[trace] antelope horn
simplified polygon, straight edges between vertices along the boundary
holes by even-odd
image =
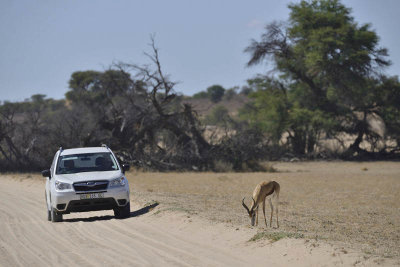
[[[243,207],[246,209],[249,214],[250,214],[249,208],[245,205],[244,200],[246,198],[243,198],[242,203]]]
[[[256,203],[256,202],[252,196],[253,203],[253,207],[255,207]]]

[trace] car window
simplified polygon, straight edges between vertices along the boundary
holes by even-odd
[[[115,159],[111,153],[107,152],[101,153],[91,153],[77,154],[61,156],[58,158],[57,169],[56,174],[67,174],[83,172],[104,171],[113,171],[118,170],[118,166]]]

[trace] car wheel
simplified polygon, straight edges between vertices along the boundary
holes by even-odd
[[[57,214],[56,210],[52,207],[51,208],[51,221],[54,222],[62,222],[63,218],[62,214]]]
[[[129,203],[122,207],[118,207],[114,209],[114,213],[115,217],[119,219],[126,218],[130,217],[130,203],[128,202]]]

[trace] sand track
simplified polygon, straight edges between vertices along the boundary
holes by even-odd
[[[238,229],[219,224],[207,222],[199,218],[190,218],[186,215],[172,212],[164,212],[160,215],[154,215],[154,210],[149,212],[136,212],[142,208],[132,201],[132,217],[124,220],[116,220],[110,211],[83,213],[76,213],[64,216],[64,222],[52,223],[47,221],[44,198],[44,181],[37,177],[25,179],[6,176],[2,176],[0,182],[0,266],[197,266],[244,266],[248,265],[259,266],[309,266],[353,264],[357,262],[374,265],[373,261],[361,261],[362,257],[355,253],[331,257],[335,248],[327,244],[308,245],[302,240],[283,240],[270,245],[267,241],[259,243],[250,243],[246,241],[256,232],[249,228]]]
[[[190,239],[186,240],[176,233],[163,230],[162,225],[150,223],[149,218],[132,217],[124,220],[116,220],[110,211],[73,214],[64,216],[65,221],[61,223],[52,223],[47,221],[43,193],[43,184],[39,181],[21,181],[9,179],[2,179],[0,186],[0,266],[12,266],[16,265],[25,266],[69,266],[73,265],[90,266],[106,265],[111,266],[163,266],[167,265],[176,266],[205,266],[228,265],[242,265],[247,261],[221,249]],[[136,209],[134,204],[132,210]]]

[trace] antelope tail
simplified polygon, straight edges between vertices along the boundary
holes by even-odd
[[[279,183],[278,183],[274,181],[274,194],[277,199],[278,201],[279,199],[280,187]]]

